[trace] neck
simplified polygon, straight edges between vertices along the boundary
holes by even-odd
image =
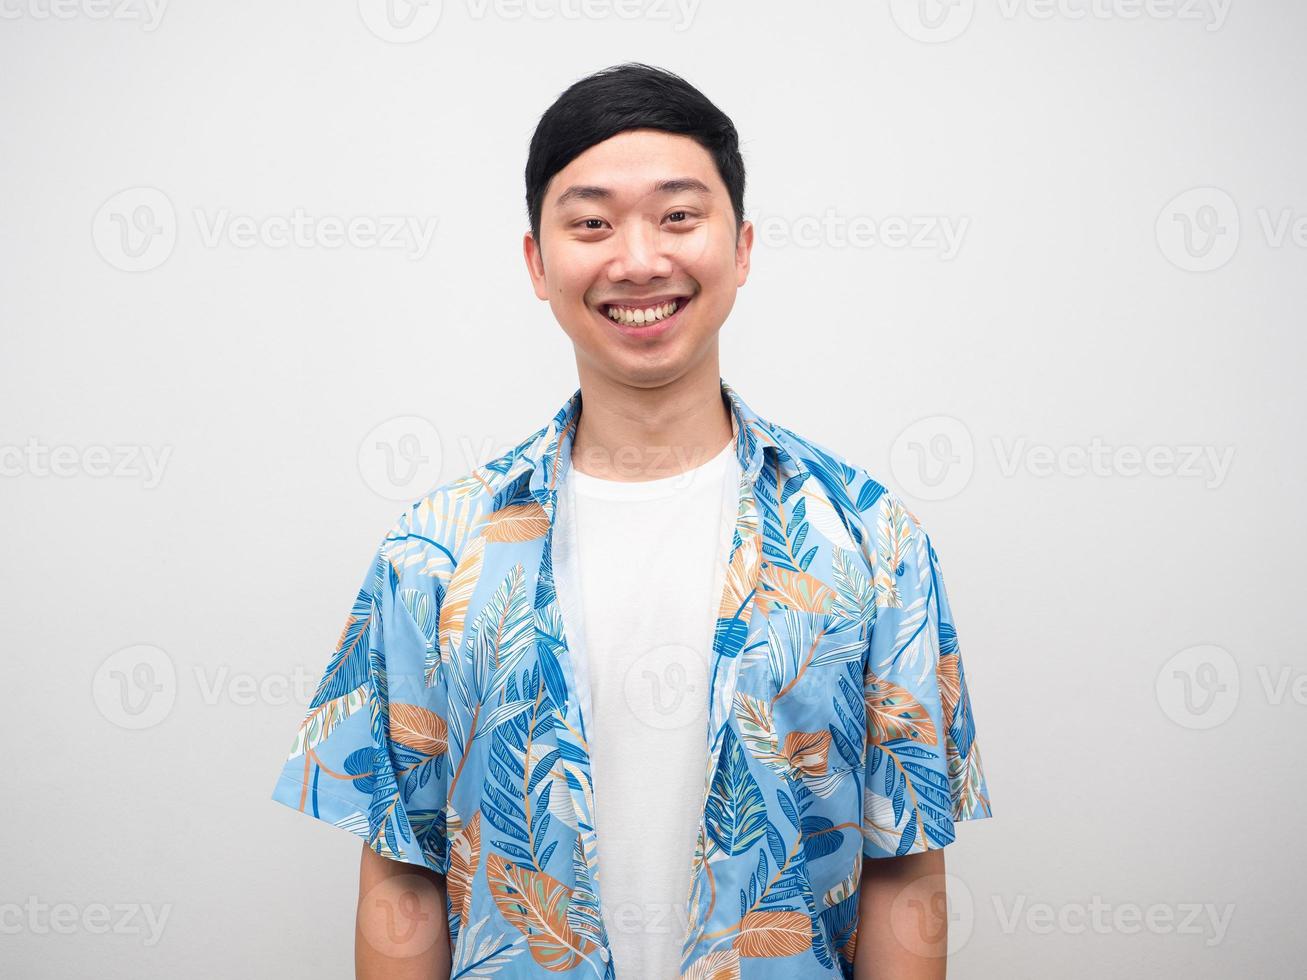
[[[572,445],[572,466],[585,474],[611,480],[633,482],[673,476],[703,464],[722,452],[734,433],[730,409],[721,391],[718,364],[709,358],[704,368],[654,387],[638,387],[604,376],[581,371],[582,407]]]

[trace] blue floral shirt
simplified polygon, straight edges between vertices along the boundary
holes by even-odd
[[[923,526],[893,493],[829,450],[755,414],[723,379],[741,470],[737,516],[711,656],[703,804],[684,915],[683,978],[851,978],[862,861],[941,848],[954,840],[956,822],[992,815],[960,649],[935,549]],[[435,489],[405,510],[379,544],[275,787],[273,799],[355,834],[381,855],[443,873],[454,977],[616,977],[600,897],[587,724],[554,581],[551,544],[554,513],[581,408],[579,389],[546,425],[497,459]]]

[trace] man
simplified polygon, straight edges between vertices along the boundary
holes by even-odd
[[[664,978],[944,977],[946,929],[942,848],[954,838],[954,822],[991,815],[960,652],[936,553],[924,528],[891,492],[831,451],[757,415],[719,374],[718,333],[748,275],[754,228],[743,217],[744,170],[733,123],[684,79],[647,65],[621,65],[575,83],[539,120],[525,169],[530,225],[523,247],[533,286],[573,342],[580,387],[550,421],[506,454],[432,491],[403,512],[380,543],[273,797],[364,838],[356,960],[360,977],[545,976]],[[801,385],[821,388],[794,330],[772,340]],[[487,397],[510,397],[488,364]]]

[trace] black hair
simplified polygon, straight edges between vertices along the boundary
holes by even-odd
[[[532,235],[538,243],[544,196],[551,179],[584,151],[620,133],[636,129],[655,129],[692,138],[709,152],[728,191],[735,213],[737,233],[744,219],[745,170],[735,126],[706,96],[683,78],[667,70],[642,63],[630,62],[603,69],[572,84],[543,114],[532,137],[525,171],[526,201]]]

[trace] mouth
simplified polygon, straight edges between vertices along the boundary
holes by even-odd
[[[650,339],[665,334],[679,322],[685,309],[691,304],[692,296],[667,295],[624,303],[603,303],[598,305],[597,312],[622,334],[639,339]]]

